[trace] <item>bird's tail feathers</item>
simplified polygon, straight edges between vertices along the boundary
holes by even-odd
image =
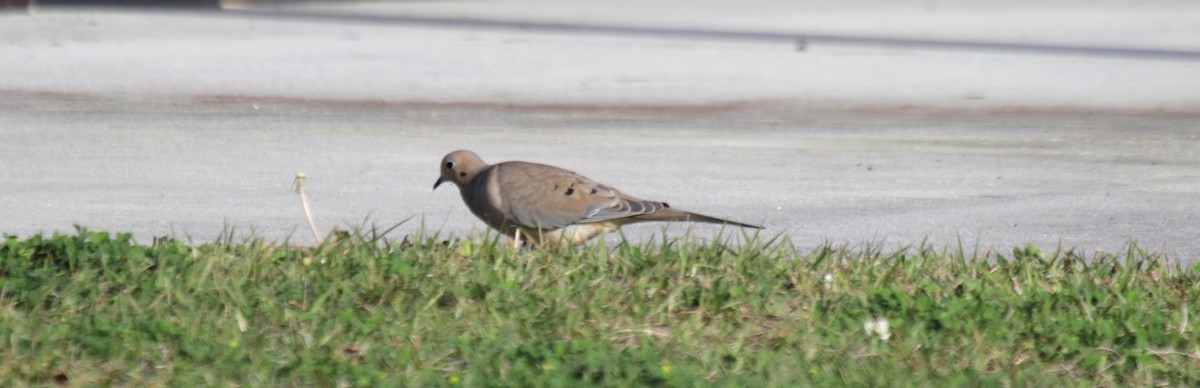
[[[764,229],[762,226],[747,224],[705,215],[674,209],[668,207],[656,212],[636,217],[636,218],[648,221],[680,221],[697,222],[734,225],[736,226],[757,229]]]

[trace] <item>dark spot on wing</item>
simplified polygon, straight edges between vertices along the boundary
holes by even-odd
[[[596,188],[592,188],[590,191],[590,194],[597,194],[597,192],[598,192]]]
[[[569,196],[573,194],[574,190],[573,188],[568,188],[566,192],[565,191],[565,195]]]
[[[461,177],[465,177],[467,174],[464,172],[460,172],[459,175]]]
[[[668,203],[664,202],[662,204],[664,208],[670,208],[670,205]]]

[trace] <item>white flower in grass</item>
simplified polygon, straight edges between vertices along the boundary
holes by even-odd
[[[889,322],[886,318],[873,318],[864,322],[864,330],[870,335],[874,335],[885,341],[891,337]]]
[[[825,287],[826,288],[831,288],[833,283],[834,279],[833,275],[829,273],[825,273],[822,279]]]

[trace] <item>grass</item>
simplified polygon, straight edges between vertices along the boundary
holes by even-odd
[[[193,244],[167,239],[148,246],[135,243],[130,235],[80,230],[74,235],[7,237],[0,246],[0,386],[67,385],[191,386],[204,385],[329,386],[392,385],[444,386],[709,385],[738,386],[963,386],[1200,385],[1199,265],[1179,268],[1132,245],[1127,252],[1083,257],[1072,252],[1044,253],[1031,246],[999,254],[917,247],[892,252],[832,247],[800,252],[784,239],[732,238],[736,245],[676,238],[667,242],[512,252],[501,241],[442,240],[427,236],[389,242],[368,231],[341,234],[316,247],[295,247],[254,240]],[[887,328],[866,323],[886,320]]]

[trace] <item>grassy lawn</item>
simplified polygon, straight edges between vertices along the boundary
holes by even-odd
[[[428,386],[724,385],[729,386],[1038,386],[1200,384],[1200,265],[1178,268],[1165,259],[1132,247],[1127,252],[1083,256],[1028,247],[1000,253],[914,247],[900,252],[858,247],[797,251],[785,239],[727,238],[729,244],[680,239],[659,243],[513,252],[501,243],[414,237],[399,242],[373,238],[371,231],[344,234],[317,247],[292,247],[261,241],[227,241],[197,245],[171,240],[141,246],[128,235],[81,230],[75,235],[7,237],[0,246],[0,385],[301,386],[415,385]]]

